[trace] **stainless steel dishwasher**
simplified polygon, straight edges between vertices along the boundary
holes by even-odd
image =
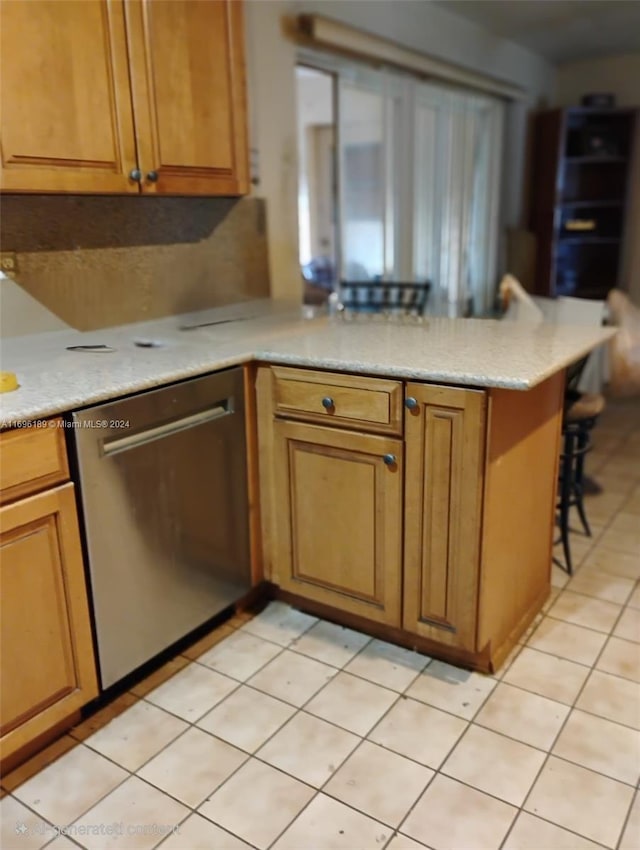
[[[75,412],[72,416],[77,453],[102,687],[108,687],[240,598],[251,586],[243,370],[236,368]]]

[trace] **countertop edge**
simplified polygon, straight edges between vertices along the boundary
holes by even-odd
[[[322,330],[327,325],[282,319],[278,316],[276,328],[264,336],[264,331],[252,332],[246,344],[224,343],[215,351],[203,353],[200,348],[196,362],[177,362],[175,366],[161,362],[150,367],[149,374],[131,376],[121,375],[97,388],[96,382],[79,383],[75,392],[69,381],[56,391],[56,373],[44,374],[41,389],[38,383],[31,389],[34,397],[43,396],[42,401],[25,399],[20,404],[12,392],[0,397],[0,429],[24,426],[28,423],[111,401],[220,370],[253,362],[281,365],[437,383],[481,389],[501,389],[521,392],[529,390],[607,342],[618,331],[615,327],[594,329],[594,338],[579,344],[566,355],[555,356],[549,366],[524,377],[502,374],[495,368],[483,376],[481,364],[475,372],[383,361],[378,363],[371,359],[357,360],[358,350],[339,356],[282,350],[282,342],[311,339],[318,329]],[[300,328],[304,328],[304,335],[300,336]]]

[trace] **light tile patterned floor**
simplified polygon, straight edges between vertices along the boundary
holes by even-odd
[[[185,652],[3,781],[1,850],[70,850],[79,846],[95,850],[251,850],[500,850],[640,850],[640,439],[640,405],[615,405],[606,412],[597,430],[590,470],[607,491],[588,500],[588,513],[594,522],[594,538],[575,536],[575,578],[554,566],[552,599],[496,677],[470,673],[321,621],[276,602],[255,618],[241,615]],[[57,837],[49,824],[73,826],[69,837]]]

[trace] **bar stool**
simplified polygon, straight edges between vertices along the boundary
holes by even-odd
[[[564,567],[570,576],[573,572],[570,545],[569,515],[571,507],[576,507],[586,536],[591,536],[591,530],[586,516],[583,499],[585,478],[584,473],[585,457],[591,447],[590,433],[605,405],[604,397],[599,394],[576,394],[568,394],[563,423],[563,448],[560,460],[559,481],[559,498],[557,506],[557,521],[559,526],[565,561]]]

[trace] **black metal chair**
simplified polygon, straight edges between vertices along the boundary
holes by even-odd
[[[341,281],[339,291],[340,302],[345,310],[361,312],[379,313],[384,312],[423,315],[431,285],[430,281],[415,283],[383,281]]]
[[[557,518],[564,555],[564,565],[557,561],[571,575],[573,571],[570,544],[570,530],[569,521],[571,508],[576,506],[585,535],[591,537],[591,531],[586,515],[584,504],[585,478],[584,470],[585,458],[591,447],[591,432],[605,404],[603,396],[596,394],[582,394],[578,392],[577,385],[588,358],[584,358],[568,368],[564,407],[562,436],[563,444],[560,460],[558,489]]]

